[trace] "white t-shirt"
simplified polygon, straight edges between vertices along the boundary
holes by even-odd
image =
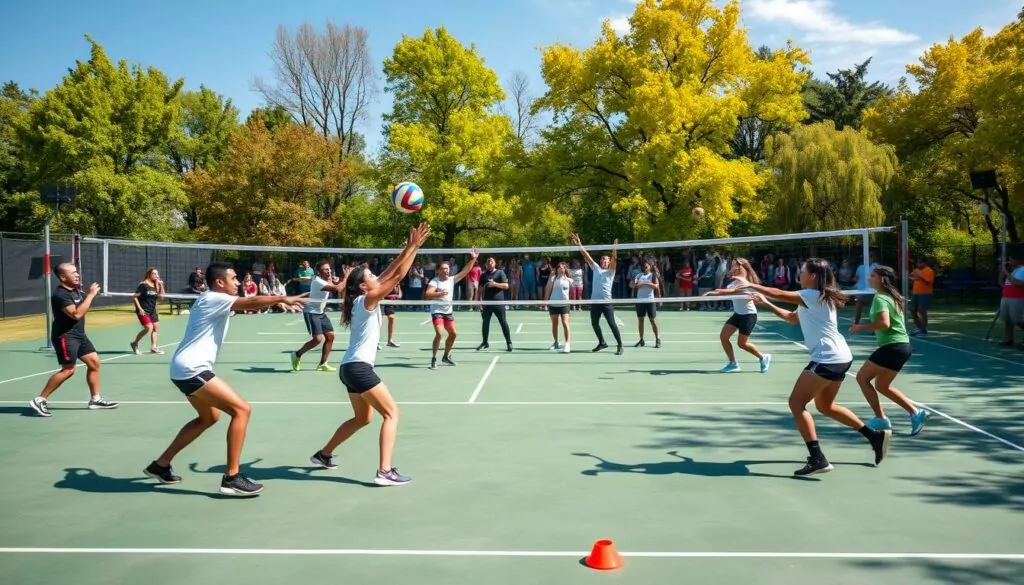
[[[572,281],[572,286],[578,287],[582,287],[584,284],[584,274],[582,268],[571,268],[569,271]]]
[[[754,302],[748,298],[745,300],[733,300],[734,313],[740,315],[756,314],[757,310]],[[738,289],[736,281],[732,281],[727,285],[726,289],[735,289],[738,294],[744,292]]]
[[[303,309],[304,313],[317,314],[324,314],[327,301],[331,292],[323,290],[323,287],[328,285],[329,283],[318,276],[315,276],[310,283],[310,289],[308,297],[308,302]]]
[[[568,301],[569,297],[570,286],[572,285],[572,279],[568,277],[555,277],[551,279],[552,284],[552,288],[549,300],[554,304],[559,301]],[[564,302],[560,303],[561,304],[565,304]]]
[[[611,268],[602,270],[597,262],[591,262],[590,266],[593,272],[593,276],[591,300],[612,300],[612,289],[614,277],[614,272]]]
[[[654,272],[647,274],[642,272],[635,276],[634,281],[637,285],[636,292],[636,297],[638,302],[652,302],[655,297],[655,289],[647,287],[640,287],[639,284],[652,284],[656,278]]]
[[[219,292],[207,291],[200,294],[190,309],[189,318],[184,335],[170,361],[170,377],[174,380],[185,380],[194,377],[203,371],[212,371],[220,348],[227,335],[233,304],[240,297]]]
[[[845,364],[853,361],[853,355],[845,339],[839,331],[836,310],[827,304],[823,299],[819,299],[820,293],[814,289],[797,290],[807,307],[797,305],[797,312],[805,344],[808,348],[812,361],[823,364]]]
[[[436,313],[448,315],[453,313],[453,307],[452,303],[455,280],[450,274],[449,277],[443,281],[438,278],[434,278],[428,284],[428,286],[434,286],[437,292],[443,291],[447,291],[447,296],[441,299],[438,299],[430,305],[430,314]]]
[[[379,304],[373,311],[368,311],[365,307],[365,295],[361,295],[354,300],[350,328],[350,338],[349,345],[342,360],[342,364],[354,362],[360,362],[374,365],[381,331],[382,317],[381,309]]]

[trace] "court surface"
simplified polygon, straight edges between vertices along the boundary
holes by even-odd
[[[336,452],[337,471],[314,469],[307,459],[352,412],[335,373],[313,372],[318,355],[307,355],[302,372],[291,373],[287,354],[307,339],[302,322],[293,315],[236,315],[216,370],[254,404],[243,458],[244,470],[267,489],[256,499],[227,499],[216,493],[224,469],[226,418],[173,462],[184,482],[163,487],[141,474],[193,412],[167,379],[168,361],[186,318],[165,318],[160,338],[168,355],[131,355],[127,347],[135,327],[104,328],[91,334],[103,358],[102,392],[123,405],[115,411],[87,411],[84,368],[51,398],[52,419],[36,418],[27,405],[56,365],[52,355],[39,354],[39,340],[0,345],[0,503],[0,573],[5,583],[207,583],[219,580],[253,583],[394,580],[410,583],[716,583],[809,584],[1013,582],[1024,569],[1024,433],[1020,410],[1024,354],[996,349],[973,332],[938,335],[914,343],[916,354],[896,385],[935,413],[921,436],[910,438],[908,419],[896,406],[883,401],[896,429],[888,459],[878,469],[862,436],[816,414],[822,447],[837,469],[811,480],[791,477],[807,455],[785,403],[793,382],[807,360],[797,329],[763,313],[753,342],[774,356],[771,371],[761,375],[753,358],[739,353],[743,373],[718,374],[725,361],[716,336],[729,313],[660,311],[663,348],[635,348],[636,317],[628,305],[619,309],[626,354],[590,353],[595,341],[587,312],[573,314],[573,353],[551,353],[549,317],[539,310],[509,313],[516,351],[507,354],[494,321],[489,352],[473,352],[480,339],[480,313],[458,312],[457,366],[428,370],[432,332],[423,313],[400,313],[396,338],[403,347],[379,352],[378,371],[403,408],[394,464],[415,480],[402,488],[374,488],[379,418]],[[580,564],[595,539],[613,539],[626,562],[618,571],[598,572]],[[839,399],[863,417],[870,416],[854,379],[847,379]],[[874,346],[869,335],[851,337],[858,367]],[[337,366],[348,340],[342,331],[330,362]]]

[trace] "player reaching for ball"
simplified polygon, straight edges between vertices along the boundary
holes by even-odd
[[[457,334],[452,301],[455,285],[466,277],[476,263],[478,256],[478,250],[474,247],[470,254],[470,260],[462,270],[454,276],[450,276],[450,266],[448,262],[442,262],[438,267],[438,275],[430,281],[424,295],[424,299],[438,301],[430,305],[430,312],[435,334],[432,344],[432,355],[430,369],[437,369],[437,356],[443,332],[447,332],[442,362],[451,366],[457,365],[450,356]]]
[[[388,389],[375,372],[374,366],[380,340],[382,321],[380,303],[408,273],[417,251],[430,235],[430,227],[424,223],[412,229],[403,251],[378,277],[368,268],[361,267],[354,269],[347,279],[343,299],[341,324],[350,329],[350,343],[341,364],[340,379],[346,388],[353,411],[353,416],[340,425],[324,446],[310,457],[310,462],[328,469],[337,468],[333,455],[334,450],[370,422],[374,409],[383,417],[379,438],[379,465],[373,481],[378,485],[389,486],[406,485],[412,478],[400,474],[391,461],[397,433],[399,410]]]
[[[750,282],[741,277],[734,277],[736,288],[749,288],[757,292],[751,297],[790,324],[800,324],[805,343],[811,355],[811,361],[800,374],[789,397],[789,407],[809,452],[807,464],[794,472],[798,477],[832,471],[833,467],[820,448],[813,419],[806,407],[812,400],[819,412],[861,433],[869,442],[874,452],[876,465],[880,464],[886,455],[891,436],[891,430],[876,430],[869,427],[848,409],[836,403],[836,397],[853,361],[852,352],[838,328],[837,309],[848,301],[836,285],[835,277],[826,260],[817,257],[806,260],[799,274],[801,289],[797,291],[785,291]],[[786,311],[776,306],[764,297],[797,305],[795,311]]]
[[[720,372],[725,373],[737,372],[741,370],[736,359],[731,340],[732,335],[738,332],[738,344],[739,348],[757,357],[759,361],[761,374],[767,372],[770,365],[771,355],[762,353],[757,347],[750,343],[749,338],[755,328],[758,317],[756,307],[752,299],[733,299],[733,314],[722,327],[720,335],[720,340],[729,362]],[[740,293],[736,278],[740,277],[753,284],[760,284],[759,278],[746,258],[735,258],[731,261],[730,274],[733,278],[725,289],[718,289],[707,292],[704,296],[725,295],[734,295]]]
[[[876,418],[868,422],[869,426],[876,429],[891,429],[891,423],[884,413],[878,397],[879,392],[904,409],[910,416],[911,436],[917,435],[923,428],[929,416],[929,412],[918,408],[902,392],[890,386],[913,352],[904,317],[906,301],[898,291],[896,273],[890,266],[876,265],[868,277],[868,284],[876,291],[870,309],[870,321],[865,324],[855,324],[850,328],[851,333],[866,332],[875,332],[878,347],[859,370],[856,379]]]

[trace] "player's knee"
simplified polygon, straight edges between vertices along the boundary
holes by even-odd
[[[797,397],[791,395],[788,401],[788,405],[792,413],[796,415],[803,412],[806,408],[806,403]]]
[[[237,417],[249,417],[251,414],[251,406],[247,401],[242,400],[237,404],[233,406],[233,411],[232,416]]]
[[[320,334],[321,335],[317,335],[313,336],[312,340],[317,344],[323,343],[324,339],[324,335]]]
[[[353,419],[359,427],[364,427],[370,424],[372,420],[373,415],[372,410],[363,413],[357,414]]]
[[[822,414],[827,416],[832,412],[835,406],[834,401],[828,400],[821,398],[817,398],[819,399],[815,399],[815,406],[817,411]]]
[[[199,417],[200,424],[205,428],[211,427],[218,422],[220,416],[220,412],[216,410],[209,410],[211,411],[201,414]]]
[[[856,378],[857,382],[862,385],[871,383],[872,377],[862,369],[857,373]]]
[[[70,365],[63,365],[60,370],[59,375],[66,377],[64,378],[69,378],[75,374],[76,370],[76,366],[72,364]]]

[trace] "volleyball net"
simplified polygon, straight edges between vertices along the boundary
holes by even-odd
[[[501,300],[485,300],[482,291],[474,294],[471,274],[456,285],[451,302],[457,310],[467,310],[497,303],[515,309],[536,309],[553,304],[544,297],[543,278],[553,276],[559,263],[565,262],[583,290],[572,289],[570,305],[583,307],[596,302],[629,305],[637,303],[637,289],[629,286],[648,260],[660,285],[654,290],[657,304],[700,308],[707,304],[746,298],[741,294],[711,297],[701,296],[707,289],[722,288],[728,280],[728,262],[733,258],[747,258],[764,285],[793,290],[799,288],[798,272],[804,258],[819,257],[829,261],[843,290],[853,297],[860,291],[854,280],[859,267],[866,261],[891,266],[902,276],[904,293],[908,287],[908,254],[906,246],[906,221],[902,225],[805,233],[713,239],[629,243],[583,242],[584,247],[595,261],[615,250],[617,262],[611,301],[590,301],[594,278],[578,247],[568,242],[565,246],[479,248],[478,266],[484,271],[486,260],[492,256],[511,282]],[[297,294],[308,291],[308,278],[319,263],[327,261],[338,276],[345,266],[365,265],[379,275],[403,248],[315,248],[118,240],[86,237],[80,241],[80,270],[84,286],[97,281],[106,297],[124,297],[128,303],[149,269],[157,268],[165,284],[165,298],[185,302],[198,296],[191,281],[212,262],[226,262],[233,266],[240,282],[258,294]],[[418,252],[414,268],[401,279],[401,298],[385,302],[412,311],[425,311],[433,301],[422,298],[429,281],[437,275],[442,263],[448,263],[453,276],[468,264],[470,248],[423,248]],[[336,294],[327,303],[340,304]]]

